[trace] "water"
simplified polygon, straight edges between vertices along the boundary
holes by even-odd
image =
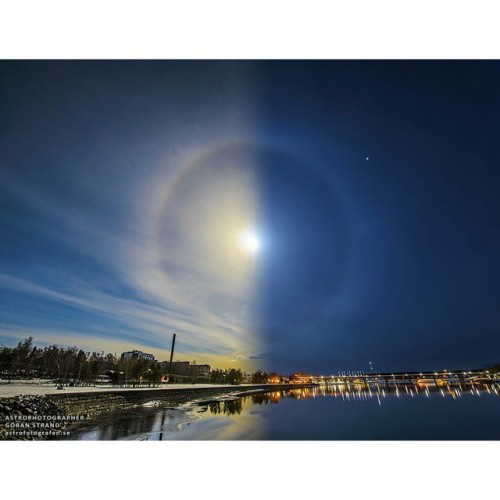
[[[500,440],[500,386],[496,385],[462,389],[455,387],[442,388],[409,386],[393,387],[388,391],[386,387],[373,387],[369,389],[340,386],[326,386],[310,389],[299,389],[257,393],[240,397],[223,397],[216,401],[188,405],[176,408],[148,407],[105,414],[75,426],[69,439],[90,440],[385,440]]]

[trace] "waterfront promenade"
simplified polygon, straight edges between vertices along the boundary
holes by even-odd
[[[244,384],[238,385],[198,384],[165,384],[152,387],[144,386],[122,386],[103,385],[91,386],[64,386],[64,389],[58,389],[56,385],[47,383],[39,384],[36,383],[0,382],[0,399],[5,398],[10,398],[18,396],[40,396],[45,395],[49,396],[59,394],[70,394],[105,393],[114,392],[147,391],[176,390],[209,389],[232,388],[236,389],[250,387],[255,387],[255,385],[249,386]]]

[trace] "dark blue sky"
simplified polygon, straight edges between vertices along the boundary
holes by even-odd
[[[11,344],[29,334],[41,343],[63,343],[113,351],[138,346],[162,354],[171,332],[178,331],[180,353],[193,359],[239,364],[255,358],[254,365],[286,372],[302,370],[324,373],[367,368],[370,360],[378,371],[475,367],[500,361],[499,252],[498,218],[500,210],[498,158],[500,65],[496,62],[472,61],[52,62],[16,62],[0,63],[0,302],[0,342]],[[252,264],[252,273],[236,277],[234,255],[216,243],[241,220],[248,220],[262,237],[262,247]],[[253,209],[241,201],[251,192]]]

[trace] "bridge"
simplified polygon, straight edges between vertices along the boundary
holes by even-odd
[[[365,387],[382,385],[388,388],[400,385],[419,386],[434,386],[438,388],[445,386],[457,386],[463,389],[473,386],[485,384],[492,384],[500,382],[500,373],[492,373],[487,370],[461,371],[449,371],[445,370],[440,372],[435,372],[379,373],[343,372],[337,375],[325,376],[318,376],[302,377],[299,381],[303,383],[307,382],[319,384],[323,384],[346,385],[350,386],[355,385]]]

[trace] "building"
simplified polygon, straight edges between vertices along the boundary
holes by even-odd
[[[183,376],[187,376],[190,374],[189,371],[190,364],[189,361],[172,361],[171,374]],[[169,361],[160,362],[160,369],[162,374],[168,374],[169,372],[170,365]]]
[[[161,375],[172,375],[171,381],[178,382],[195,382],[199,379],[209,381],[211,366],[203,363],[199,365],[195,363],[192,364],[188,361],[176,361],[172,362],[171,371],[169,361],[160,362]]]
[[[206,378],[208,379],[210,375],[210,365],[204,364],[201,365],[193,364],[189,366],[190,370],[190,374],[195,378]]]
[[[124,352],[122,353],[121,358],[127,360],[131,360],[129,359],[135,358],[139,360],[154,361],[155,359],[153,354],[145,353],[141,351],[137,350],[131,350],[133,351]]]

